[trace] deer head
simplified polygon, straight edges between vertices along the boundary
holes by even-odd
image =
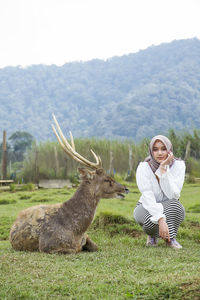
[[[96,197],[99,198],[124,198],[123,192],[124,193],[128,193],[128,189],[124,186],[117,182],[105,173],[104,169],[102,168],[96,169],[95,171],[91,171],[87,169],[83,168],[78,168],[78,173],[79,171],[81,181],[89,183],[91,185],[90,189],[94,191]]]
[[[100,156],[96,155],[93,150],[90,150],[94,157],[97,162],[92,162],[88,160],[82,156],[75,150],[75,145],[71,131],[70,133],[71,145],[67,140],[64,135],[57,121],[55,116],[53,115],[54,120],[56,128],[52,125],[53,130],[57,138],[59,143],[65,152],[76,161],[85,167],[89,167],[93,171],[83,168],[78,169],[80,176],[81,181],[89,183],[91,187],[90,189],[92,190],[97,198],[124,198],[123,193],[128,193],[128,189],[107,175],[102,167],[102,164]]]

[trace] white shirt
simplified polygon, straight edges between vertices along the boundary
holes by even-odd
[[[152,170],[147,162],[141,162],[138,167],[136,173],[136,179],[137,185],[139,189],[142,194],[139,200],[143,205],[143,207],[153,216],[149,219],[154,223],[157,224],[159,219],[162,217],[166,218],[163,212],[163,205],[160,203],[169,199],[179,199],[181,190],[184,182],[185,174],[185,165],[184,161],[175,160],[171,167],[167,166],[166,172],[161,175],[160,168],[158,168],[154,175]],[[155,174],[159,177],[159,183],[155,175]]]

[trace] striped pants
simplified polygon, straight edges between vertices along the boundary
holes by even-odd
[[[174,200],[167,200],[161,203],[162,204],[164,209],[164,213],[166,217],[166,222],[168,226],[170,238],[171,239],[176,237],[178,230],[178,229],[180,225],[184,219],[185,215],[185,210],[182,204],[177,200],[173,199]],[[151,236],[152,237],[159,237],[159,228],[158,224],[156,224],[152,223],[150,219],[151,217],[150,213],[146,210],[140,202],[139,201],[134,210],[134,217],[137,223],[139,223],[143,228],[144,232]]]

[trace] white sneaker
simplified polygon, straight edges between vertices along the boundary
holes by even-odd
[[[153,246],[153,247],[157,246],[157,244],[158,242],[156,237],[152,237],[149,235],[148,234],[147,239],[146,246]]]
[[[176,249],[180,249],[183,247],[175,240],[177,239],[173,238],[169,241],[171,242],[166,241],[166,245],[169,247]]]

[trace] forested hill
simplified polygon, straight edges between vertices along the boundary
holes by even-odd
[[[37,140],[53,139],[51,125],[52,119],[51,115],[53,111],[64,131],[71,130],[76,137],[94,136],[111,138],[124,137],[132,138],[137,141],[145,137],[150,137],[159,133],[165,134],[170,127],[176,130],[189,130],[195,128],[200,129],[200,39],[188,39],[174,41],[170,43],[151,47],[136,53],[112,58],[106,61],[97,59],[86,62],[79,62],[67,63],[62,66],[33,65],[26,68],[16,67],[7,67],[0,70],[0,125],[1,131],[6,130],[8,135],[16,131],[26,131],[32,134]]]

